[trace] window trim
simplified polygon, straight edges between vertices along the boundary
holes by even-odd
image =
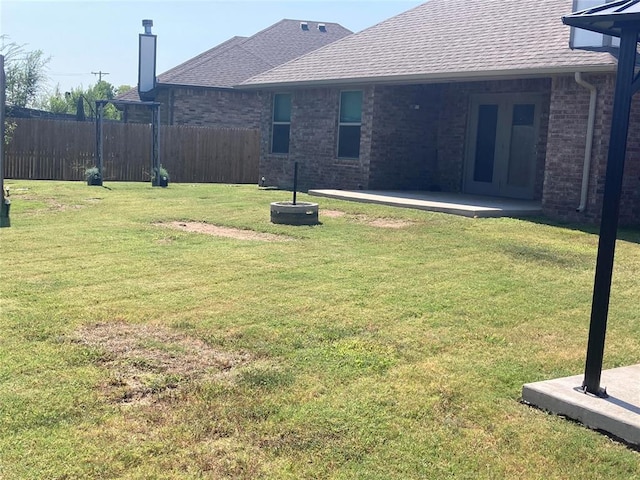
[[[270,147],[270,153],[274,155],[288,155],[290,150],[291,121],[291,110],[289,113],[289,121],[275,121],[276,109],[276,98],[279,96],[289,96],[290,100],[290,106],[292,103],[292,94],[287,92],[281,92],[279,93],[274,93],[273,97],[272,106],[271,124]],[[288,126],[287,151],[285,152],[278,152],[274,151],[274,140],[275,126],[277,125],[279,126],[284,125]]]
[[[362,116],[362,108],[364,101],[364,90],[341,90],[339,97],[338,120],[337,142],[336,149],[336,157],[339,159],[360,159],[360,143],[358,146],[358,156],[340,156],[340,137],[341,127],[360,127],[360,133],[359,138],[361,142]],[[341,119],[343,96],[344,93],[353,93],[355,92],[360,93],[361,97],[360,122],[342,122]]]

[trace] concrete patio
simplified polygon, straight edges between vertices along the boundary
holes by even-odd
[[[605,398],[583,393],[581,386],[584,376],[579,375],[527,384],[523,387],[522,398],[525,403],[539,408],[577,421],[592,429],[606,432],[636,447],[640,446],[640,371],[640,364],[602,371],[602,386],[606,388],[609,396]]]
[[[371,203],[445,213],[477,218],[482,217],[510,217],[533,216],[541,215],[542,210],[540,201],[532,201],[469,195],[455,193],[433,192],[375,191],[357,191],[326,189],[308,190],[309,195],[358,202]]]

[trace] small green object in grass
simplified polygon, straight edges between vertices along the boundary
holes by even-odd
[[[90,167],[85,172],[85,176],[88,185],[101,186],[102,184],[102,176],[100,170],[96,167]]]
[[[167,187],[169,183],[169,176],[168,172],[164,167],[160,166],[159,171],[159,175],[156,175],[155,170],[152,176],[152,185],[155,186]]]

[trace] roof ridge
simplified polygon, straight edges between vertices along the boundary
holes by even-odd
[[[346,30],[350,30],[340,24],[341,23],[335,22],[330,22],[317,20],[301,19],[294,19],[287,18],[280,20],[282,21],[303,22],[309,22],[322,24],[329,25],[337,25]]]
[[[237,46],[243,49],[243,51],[250,53],[257,58],[263,61],[267,64],[271,66],[270,70],[279,66],[283,65],[314,51],[320,50],[326,46],[339,41],[351,35],[348,35],[333,42],[324,45],[318,48],[287,61],[283,63],[275,64],[267,59],[266,55],[262,55],[260,51],[254,52],[242,47],[242,45],[247,43],[260,35],[269,31],[284,23],[297,23],[308,22],[327,25],[335,25],[352,35],[355,33],[336,22],[328,22],[312,20],[302,20],[285,18],[247,38]],[[242,83],[248,80],[246,78]]]
[[[296,61],[305,56],[310,54],[319,52],[324,49],[328,47],[339,43],[349,38],[353,35],[356,35],[356,33],[352,33],[351,35],[348,35],[332,42],[324,45],[316,49],[299,56],[288,61],[277,65],[273,65],[270,69],[255,75],[242,81],[239,85],[241,85],[251,81],[252,78],[264,75],[271,71],[287,65]],[[265,60],[265,63],[271,63]]]
[[[297,22],[295,23],[303,22],[322,23],[326,25],[337,25],[346,31],[353,32],[340,24],[336,22],[330,22],[310,20],[300,20],[284,18],[277,22],[259,31],[253,35],[245,38],[245,42],[246,41],[253,39],[261,34],[269,31],[286,22]]]
[[[257,32],[253,35],[246,37],[245,41],[248,40],[252,39],[261,34],[270,30],[275,29],[275,27],[285,22],[287,20],[285,19],[281,19],[281,20]]]

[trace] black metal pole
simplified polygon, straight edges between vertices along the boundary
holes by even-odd
[[[10,218],[9,214],[10,206],[10,202],[8,192],[5,192],[4,181],[4,159],[5,151],[4,147],[5,137],[5,102],[6,95],[5,91],[6,85],[6,77],[4,67],[4,56],[0,54],[0,228],[6,227],[10,227]]]
[[[158,168],[158,180],[160,177],[160,170],[162,166],[161,161],[160,138],[161,125],[160,104],[157,105],[156,126],[156,130],[154,136],[154,145],[155,149],[156,161]]]
[[[4,168],[3,164],[4,158],[5,112],[5,86],[6,80],[4,68],[4,56],[0,54],[0,201],[4,202]]]
[[[104,105],[101,101],[96,101],[96,142],[97,147],[96,160],[96,167],[98,168],[100,179],[100,185],[102,185],[103,175],[103,109]]]
[[[296,205],[297,189],[298,169],[298,161],[294,162],[294,174],[293,195],[293,205]]]
[[[600,388],[600,384],[609,304],[619,215],[619,211],[631,104],[638,35],[638,29],[622,29],[620,48],[610,136],[598,250],[593,295],[591,317],[583,387],[586,392],[597,395],[606,395],[605,391]]]
[[[155,135],[155,125],[156,114],[155,105],[150,106],[151,114],[151,162],[152,186],[156,186],[159,182],[158,176],[159,174],[156,163],[155,148],[155,141],[154,143]]]
[[[151,108],[152,114],[152,174],[156,181],[152,181],[152,186],[160,186],[160,146],[159,142],[160,120],[159,110],[160,106],[159,104],[153,104]]]

